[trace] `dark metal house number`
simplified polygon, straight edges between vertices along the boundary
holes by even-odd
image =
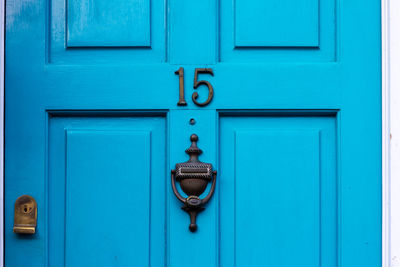
[[[195,91],[192,95],[192,100],[196,105],[200,106],[204,106],[208,105],[211,101],[213,97],[214,91],[213,87],[210,82],[203,80],[198,81],[198,74],[209,74],[213,76],[214,76],[213,70],[210,68],[196,68],[195,71],[193,88],[196,89],[201,85],[206,85],[208,88],[208,96],[206,101],[204,102],[198,102],[197,99],[200,95],[196,92]],[[184,69],[185,68],[181,67],[174,73],[179,76],[179,100],[177,104],[179,106],[185,106],[188,104],[185,100],[184,91]]]

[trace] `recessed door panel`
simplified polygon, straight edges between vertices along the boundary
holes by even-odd
[[[43,51],[46,55],[46,64],[53,64],[73,65],[80,64],[98,64],[111,63],[116,65],[138,63],[159,63],[165,61],[165,53],[166,49],[165,40],[166,33],[165,28],[165,3],[161,1],[139,0],[120,1],[90,0],[67,0],[63,1],[55,0],[48,0],[49,4],[44,7],[48,13],[43,21],[48,33],[46,40],[46,47]]]
[[[332,266],[336,266],[337,232],[338,225],[336,209],[337,205],[336,124],[336,117],[280,117],[269,116],[265,117],[223,117],[220,122],[221,132],[220,140],[221,174],[220,219],[222,224],[221,231],[221,266]]]
[[[86,0],[82,1],[76,0],[67,0],[67,47],[150,47],[150,30],[151,26],[150,15],[150,0],[115,1],[106,1],[98,0],[92,1]]]
[[[319,47],[319,0],[300,0],[294,2],[290,0],[273,0],[269,1],[249,0],[235,0],[235,47]]]
[[[164,261],[165,219],[165,204],[162,200],[165,193],[165,164],[163,157],[165,150],[165,123],[163,118],[117,117],[51,117],[49,136],[49,171],[48,184],[49,246],[51,266],[124,266],[149,266],[150,261],[161,265]]]
[[[225,0],[220,0],[220,24],[221,28],[220,43],[221,62],[251,62],[261,64],[268,62],[333,62],[337,61],[338,45],[337,35],[338,15],[336,11],[339,4],[338,0],[300,0],[296,1],[286,0],[237,0],[233,1]]]

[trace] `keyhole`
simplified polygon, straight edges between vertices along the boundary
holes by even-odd
[[[23,208],[23,212],[26,213],[30,213],[31,212],[33,208],[29,205],[24,205]]]

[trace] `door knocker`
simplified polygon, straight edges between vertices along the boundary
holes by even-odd
[[[204,210],[204,206],[210,199],[214,193],[216,181],[216,171],[213,171],[213,166],[209,163],[199,162],[198,157],[203,151],[197,147],[198,136],[194,133],[190,138],[192,145],[185,151],[190,157],[187,162],[176,164],[175,169],[171,171],[171,183],[175,196],[185,205],[181,208],[190,215],[190,221],[189,230],[194,233],[197,229],[196,218],[198,213]],[[210,191],[205,198],[201,199],[199,197],[205,190],[209,181],[213,180]],[[187,198],[183,197],[178,191],[174,182],[179,182],[181,188],[188,196]]]

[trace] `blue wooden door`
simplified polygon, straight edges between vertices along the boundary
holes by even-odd
[[[102,266],[281,267],[379,267],[381,262],[381,175],[380,0],[172,0],[168,1],[148,0],[7,0],[6,14],[5,233],[5,266],[57,267]],[[204,151],[199,160],[211,163],[218,172],[215,194],[197,218],[198,229],[194,234],[188,230],[189,219],[171,189],[170,174],[175,164],[189,159],[185,153],[193,133],[199,136],[198,146]],[[13,234],[15,199],[25,194],[35,197],[39,209],[35,235]]]

